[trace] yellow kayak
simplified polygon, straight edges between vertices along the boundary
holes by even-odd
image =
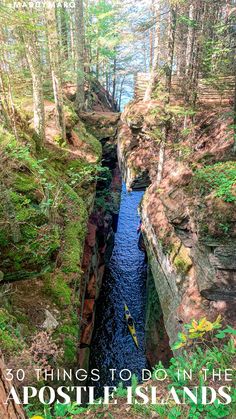
[[[139,347],[137,338],[135,326],[131,315],[129,310],[126,304],[124,304],[125,313],[125,317],[128,327],[128,328],[135,343],[137,347]]]

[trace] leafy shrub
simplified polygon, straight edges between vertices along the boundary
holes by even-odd
[[[196,170],[194,178],[194,186],[199,189],[202,194],[206,194],[214,191],[215,196],[220,198],[226,202],[236,202],[236,189],[235,191],[236,183],[236,162],[229,161],[222,163],[218,163],[204,167],[200,169]]]
[[[179,337],[178,341],[174,346],[175,349],[189,345],[188,352],[183,349],[183,353],[171,359],[169,367],[165,369],[161,362],[154,368],[151,386],[156,385],[154,377],[158,371],[165,370],[168,377],[168,388],[174,387],[179,398],[181,399],[184,386],[189,386],[189,380],[183,375],[179,375],[179,371],[192,371],[193,377],[197,377],[197,383],[194,382],[194,387],[199,388],[204,384],[202,369],[205,368],[211,373],[218,368],[224,370],[232,368],[235,359],[236,349],[232,336],[236,336],[236,331],[230,325],[223,329],[220,316],[214,322],[210,322],[205,317],[198,321],[193,320],[188,324],[184,325],[184,332]],[[190,398],[188,403],[178,406],[173,406],[173,400],[166,404],[148,405],[133,404],[131,415],[135,414],[142,415],[142,417],[152,417],[156,414],[161,418],[165,419],[186,418],[201,419],[228,418],[232,419],[236,417],[236,391],[234,388],[231,394],[232,401],[229,405],[220,404],[218,400],[211,404],[203,405],[200,400],[195,404]],[[84,408],[74,403],[66,405],[57,404],[53,407],[48,407],[48,411],[44,413],[44,419],[63,418],[84,417],[89,417],[90,407]],[[120,383],[116,391],[116,397],[124,398],[124,404],[126,401],[127,391],[123,383]],[[138,383],[135,374],[132,377],[132,388],[134,392]],[[107,412],[104,407],[103,411],[99,412],[97,417],[104,417]],[[109,414],[112,415],[112,406]],[[211,335],[211,341],[209,338],[209,332]],[[29,411],[30,407],[25,408]],[[28,415],[31,418],[33,414]]]
[[[236,330],[229,326],[222,330],[221,319],[219,315],[213,323],[204,318],[198,321],[194,320],[190,323],[183,326],[184,330],[178,337],[178,341],[173,345],[172,349],[176,349],[188,347],[188,351],[184,350],[182,354],[175,357],[170,360],[170,365],[167,371],[169,387],[174,386],[180,398],[183,393],[182,387],[189,385],[188,379],[183,376],[181,378],[176,371],[192,371],[193,377],[198,377],[198,383],[193,384],[200,388],[204,383],[202,369],[207,369],[210,375],[216,369],[224,370],[232,368],[235,358],[236,350],[234,342],[232,338],[236,335]],[[168,404],[164,406],[158,405],[154,406],[154,410],[163,418],[173,419],[177,417],[213,419],[211,418],[225,418],[227,417],[234,418],[236,411],[235,405],[236,399],[236,391],[234,388],[231,394],[232,402],[228,405],[220,404],[217,399],[213,404],[203,405],[200,400],[196,405],[191,399],[187,405],[177,406],[173,407]],[[164,369],[161,362],[155,368],[153,376],[155,376],[155,370]]]
[[[218,316],[215,322],[211,322],[204,318],[198,321],[194,320],[189,324],[184,325],[184,330],[185,328],[186,332],[180,333],[178,335],[178,341],[173,345],[172,349],[175,350],[188,345],[188,344],[193,342],[193,339],[199,339],[201,342],[205,340],[205,337],[208,332],[213,331],[222,327],[221,322],[221,316]]]

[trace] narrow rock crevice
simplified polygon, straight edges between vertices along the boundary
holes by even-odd
[[[83,276],[80,293],[80,298],[81,304],[79,309],[80,327],[78,362],[79,366],[87,371],[89,370],[89,364],[91,343],[94,327],[97,300],[99,296],[106,266],[111,256],[114,244],[114,234],[117,228],[121,188],[121,177],[117,161],[116,129],[113,121],[112,127],[108,127],[107,137],[99,139],[102,145],[102,165],[104,169],[107,169],[97,182],[94,208],[88,222],[88,233],[85,242],[83,261],[82,264]],[[112,137],[108,135],[112,133]]]

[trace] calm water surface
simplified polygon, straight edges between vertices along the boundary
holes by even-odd
[[[145,260],[145,255],[138,247],[138,239],[137,228],[140,221],[137,210],[139,204],[142,198],[143,192],[138,191],[129,193],[126,192],[125,185],[123,185],[121,199],[121,203],[118,226],[113,253],[104,279],[99,299],[97,303],[96,318],[91,350],[90,367],[99,369],[101,378],[98,384],[97,394],[99,394],[99,388],[104,386],[117,384],[120,380],[118,372],[123,369],[129,369],[140,378],[140,371],[147,366],[145,355],[144,340],[145,312],[145,300],[146,292],[145,287],[147,267]],[[124,318],[124,300],[128,306],[136,325],[136,331],[139,343],[139,350],[135,345]],[[111,374],[108,370],[112,368],[117,369],[116,380],[111,382]],[[95,385],[94,381],[91,385]]]

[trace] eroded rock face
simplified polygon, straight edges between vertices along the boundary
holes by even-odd
[[[105,111],[101,112],[91,111],[93,112],[84,112],[79,114],[81,118],[87,125],[94,136],[100,140],[105,139],[113,138],[116,136],[117,128],[118,123],[120,118],[120,114],[116,112]]]
[[[235,230],[236,214],[234,202],[227,202],[216,196],[214,192],[202,193],[196,181],[196,170],[223,160],[227,161],[232,159],[231,153],[233,141],[228,132],[230,121],[215,112],[211,111],[196,116],[195,126],[190,126],[188,135],[181,138],[181,127],[183,122],[169,111],[169,117],[157,101],[152,101],[147,104],[136,102],[128,106],[122,117],[123,124],[119,131],[118,142],[118,154],[120,166],[125,178],[128,188],[147,187],[141,206],[142,227],[149,261],[163,313],[164,322],[171,344],[175,341],[182,324],[187,323],[192,319],[205,316],[213,320],[220,312],[228,323],[236,325],[236,317],[231,307],[236,302],[236,276],[235,255],[236,237]],[[166,139],[164,172],[161,183],[157,184],[157,177],[161,134],[166,120],[169,120],[169,131]]]
[[[79,310],[79,318],[81,319],[80,328],[79,352],[78,361],[80,367],[88,371],[89,369],[90,346],[93,333],[96,308],[96,302],[99,296],[106,265],[111,257],[114,243],[114,233],[116,226],[119,208],[119,201],[121,189],[121,180],[120,173],[115,161],[111,161],[111,166],[115,168],[112,171],[112,180],[109,187],[109,196],[106,204],[110,210],[100,207],[94,209],[89,219],[88,227],[88,231],[85,243],[82,269],[84,273],[81,290],[81,306]]]
[[[169,338],[166,331],[163,316],[162,310],[158,296],[155,287],[155,285],[151,269],[149,266],[147,277],[147,292],[146,313],[145,336],[146,355],[148,361],[151,366],[156,366],[160,360],[166,367],[172,355],[169,345]]]

